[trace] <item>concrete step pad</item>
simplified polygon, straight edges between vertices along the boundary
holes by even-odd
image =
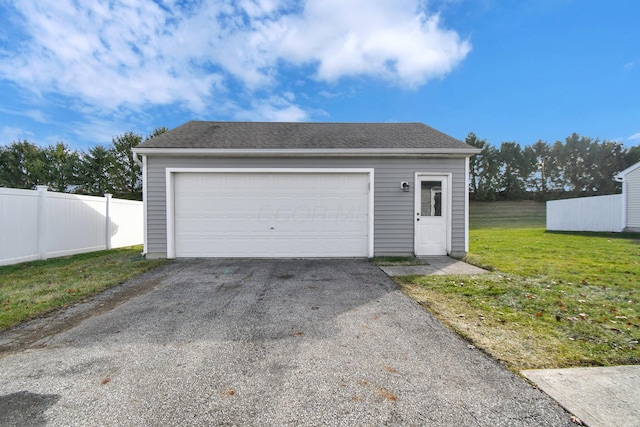
[[[416,275],[469,275],[486,273],[487,271],[478,267],[473,266],[462,261],[445,256],[435,256],[433,257],[420,257],[426,261],[426,265],[392,266],[380,266],[379,268],[392,277],[398,277]]]

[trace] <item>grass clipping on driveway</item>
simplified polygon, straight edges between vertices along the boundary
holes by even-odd
[[[543,228],[527,226],[520,228],[511,223],[509,228],[476,228],[471,230],[468,262],[493,269],[492,273],[475,276],[444,276],[412,277],[397,279],[403,291],[425,306],[450,327],[512,369],[520,369],[640,364],[640,236],[636,234],[586,233],[549,233]]]
[[[132,278],[163,263],[161,260],[145,260],[140,255],[142,246],[128,248],[116,249],[47,260],[0,267],[0,330],[4,330],[22,321],[38,316],[55,309],[63,307]]]

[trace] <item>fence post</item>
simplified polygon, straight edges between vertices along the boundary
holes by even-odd
[[[105,229],[105,245],[107,250],[110,250],[112,246],[111,225],[111,214],[110,210],[112,197],[112,194],[106,193],[108,194],[104,194],[106,204],[105,215],[106,226]]]
[[[48,186],[44,185],[39,185],[35,187],[39,197],[38,199],[37,224],[37,247],[40,260],[47,260],[48,240],[47,236],[48,232],[47,228],[46,230],[47,198]]]

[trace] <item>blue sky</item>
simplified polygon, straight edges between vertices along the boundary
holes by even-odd
[[[495,145],[508,140],[527,145],[541,139],[552,143],[576,132],[585,136],[621,142],[629,146],[640,143],[640,2],[636,0],[357,0],[228,0],[206,1],[174,0],[0,0],[0,146],[25,139],[43,146],[61,141],[78,150],[110,142],[112,137],[131,130],[146,135],[158,126],[174,127],[191,120],[367,122],[422,122],[462,140],[471,131]]]

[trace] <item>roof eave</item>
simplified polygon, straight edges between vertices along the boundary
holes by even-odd
[[[251,157],[272,156],[295,157],[356,156],[413,156],[418,155],[433,156],[440,155],[465,157],[480,153],[481,149],[473,148],[420,148],[368,149],[222,149],[200,148],[153,148],[135,147],[132,151],[140,155],[185,156],[220,156],[224,157],[235,156],[247,156]]]
[[[640,162],[638,162],[629,167],[621,172],[614,176],[614,179],[619,182],[621,182],[625,179],[626,175],[632,172],[640,167]]]

